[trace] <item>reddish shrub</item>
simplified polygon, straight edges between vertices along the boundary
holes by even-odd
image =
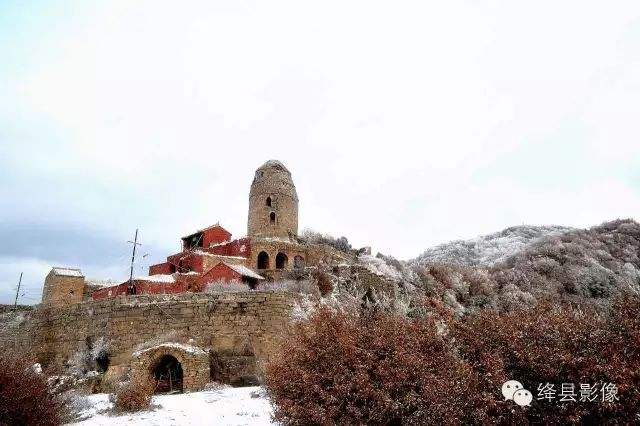
[[[65,407],[61,400],[50,392],[44,375],[36,373],[29,362],[22,357],[8,352],[0,352],[0,425],[58,425],[62,423]]]
[[[326,296],[332,292],[334,288],[331,280],[327,273],[323,272],[319,272],[316,276],[317,284],[319,290],[322,296]]]
[[[124,411],[136,411],[148,409],[150,407],[151,401],[154,391],[154,387],[151,381],[145,381],[137,379],[133,379],[128,383],[126,384],[117,391],[114,398],[114,402],[117,409]]]
[[[468,396],[474,381],[468,368],[456,358],[444,339],[437,333],[437,325],[434,320],[412,321],[400,317],[375,314],[365,316],[321,310],[308,322],[295,325],[291,337],[284,342],[280,355],[273,358],[267,368],[266,383],[267,392],[276,406],[274,415],[277,420],[286,424],[340,424],[461,423],[468,408]]]
[[[460,344],[461,356],[482,379],[483,399],[489,408],[485,416],[502,419],[510,416],[513,409],[512,401],[504,401],[497,389],[508,379],[518,380],[535,395],[533,404],[525,410],[528,421],[548,423],[604,422],[617,421],[629,422],[637,419],[640,394],[637,390],[640,383],[640,319],[640,301],[628,299],[616,304],[611,315],[604,318],[591,308],[583,307],[579,309],[561,308],[549,302],[539,304],[536,308],[503,314],[485,312],[453,325],[453,334]],[[537,386],[542,383],[553,383],[558,394],[562,383],[575,384],[577,394],[580,383],[595,385],[610,383],[617,385],[619,401],[604,403],[599,396],[594,402],[581,401],[561,403],[558,398],[553,401],[537,401]]]
[[[431,316],[410,320],[380,313],[362,316],[351,313],[318,312],[308,322],[295,325],[279,352],[271,359],[266,372],[266,387],[275,407],[275,419],[285,424],[417,424],[454,423],[545,424],[608,423],[629,424],[637,421],[640,400],[640,300],[629,298],[616,303],[610,315],[603,315],[588,307],[575,308],[544,302],[533,308],[504,313],[487,311],[462,319],[452,316],[435,300],[427,307]],[[617,401],[603,402],[599,394],[595,401],[560,402],[559,397],[553,401],[538,401],[538,384],[553,383],[559,395],[561,383],[575,384],[578,400],[580,384],[601,385],[609,382],[617,386]],[[519,407],[512,401],[504,401],[500,388],[506,380],[518,380],[533,394],[534,400],[530,407]]]

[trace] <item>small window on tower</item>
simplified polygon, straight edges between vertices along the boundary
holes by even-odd
[[[272,202],[271,197],[268,197],[266,200],[266,206],[272,207],[270,206],[272,206]]]
[[[271,224],[275,224],[276,222],[276,214],[273,212],[271,212],[270,217],[270,222]]]

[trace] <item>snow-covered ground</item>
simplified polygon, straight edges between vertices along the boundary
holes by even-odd
[[[86,426],[107,425],[217,425],[271,425],[271,405],[259,387],[245,387],[243,388],[227,388],[198,392],[170,395],[162,395],[154,396],[152,403],[154,407],[148,411],[144,411],[131,414],[117,414],[111,412],[112,405],[109,401],[107,394],[95,394],[87,397],[87,407],[82,413],[83,420],[73,424]]]

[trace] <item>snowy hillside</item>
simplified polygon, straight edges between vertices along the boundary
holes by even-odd
[[[445,263],[463,266],[491,266],[503,261],[508,257],[520,251],[529,245],[546,236],[558,235],[572,230],[574,228],[558,226],[525,226],[511,227],[499,232],[494,233],[468,240],[459,240],[446,243],[427,249],[424,253],[408,263],[415,265],[423,265],[437,263]]]
[[[263,395],[261,388],[257,387],[231,388],[231,387],[207,391],[170,395],[157,395],[153,398],[151,410],[125,414],[120,414],[112,412],[113,405],[106,394],[96,394],[85,397],[81,415],[82,421],[73,425],[95,426],[102,425],[157,426],[172,425],[214,425],[218,426],[229,425],[271,425],[271,408],[269,400]]]

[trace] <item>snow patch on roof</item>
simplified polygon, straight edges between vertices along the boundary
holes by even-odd
[[[177,349],[183,352],[188,353],[199,355],[208,354],[205,350],[194,346],[177,343],[164,343],[155,346],[134,352],[132,356],[136,358],[143,354],[143,353],[161,348],[170,348]]]
[[[230,244],[231,241],[227,240],[224,241],[219,243],[212,243],[209,245],[209,249],[210,248],[216,247],[223,246]]]
[[[167,275],[159,274],[157,275],[147,276],[143,276],[135,277],[134,280],[141,281],[146,281],[162,283],[171,283],[175,282],[175,279],[173,275]]]
[[[260,280],[264,280],[264,277],[261,276],[250,269],[244,266],[235,264],[229,264],[225,262],[223,262],[225,265],[239,274],[243,276]]]
[[[110,278],[105,279],[88,278],[86,281],[87,285],[102,288],[112,287],[121,284],[121,282]]]
[[[239,259],[244,260],[248,259],[246,257],[236,256],[231,256],[219,255],[206,252],[200,250],[196,250],[192,253],[199,255],[217,258],[224,259]]]
[[[82,277],[84,276],[81,271],[80,269],[73,268],[57,267],[53,267],[52,270],[53,271],[55,275],[64,276],[78,277]]]

